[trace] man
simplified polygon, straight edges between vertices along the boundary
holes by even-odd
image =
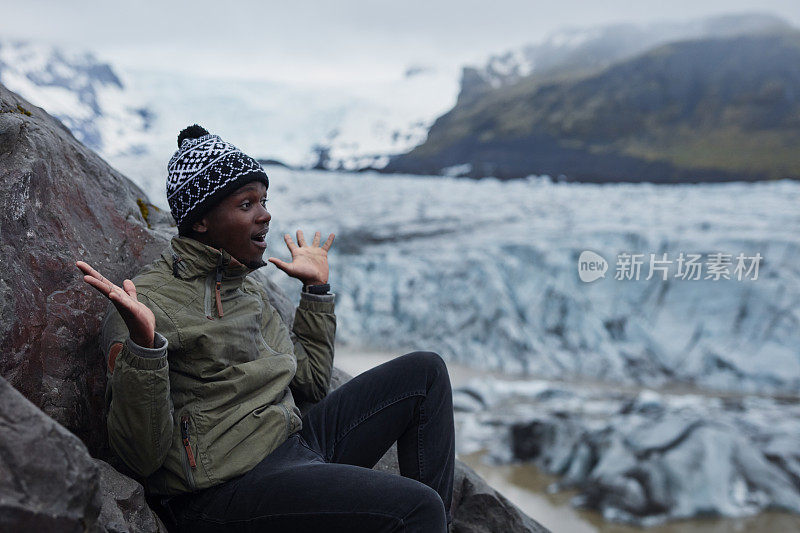
[[[77,262],[86,282],[111,300],[100,341],[108,362],[108,428],[110,444],[126,465],[143,478],[148,491],[161,497],[182,531],[445,531],[450,520],[454,459],[452,399],[446,366],[438,355],[425,352],[410,353],[362,374],[328,395],[335,333],[334,295],[329,293],[327,254],[335,238],[331,234],[322,245],[319,231],[309,245],[299,230],[296,241],[284,236],[293,261],[268,260],[304,284],[291,335],[260,285],[246,275],[264,265],[265,240],[271,216],[265,207],[269,180],[257,161],[195,124],[178,136],[179,148],[168,164],[168,201],[180,233],[157,260],[119,288],[84,262]],[[402,477],[370,469],[396,440]],[[302,419],[294,397],[317,402]]]

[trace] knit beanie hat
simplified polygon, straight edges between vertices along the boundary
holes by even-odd
[[[167,197],[172,215],[176,222],[181,234],[206,212],[234,190],[251,181],[258,180],[269,186],[268,176],[258,162],[218,136],[213,134],[196,124],[183,129],[178,136],[178,149],[168,162]]]

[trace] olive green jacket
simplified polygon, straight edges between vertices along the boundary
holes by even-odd
[[[104,321],[101,345],[108,363],[107,423],[110,445],[128,467],[144,478],[147,487],[153,494],[172,495],[207,488],[247,472],[301,427],[300,413],[292,396],[317,402],[327,394],[332,369],[335,326],[333,295],[318,296],[303,294],[295,316],[292,337],[260,284],[247,277],[251,271],[226,253],[189,238],[175,237],[161,256],[134,279],[139,299],[156,314],[155,348],[147,349],[132,342],[118,312],[110,305]]]

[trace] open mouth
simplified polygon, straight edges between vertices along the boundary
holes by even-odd
[[[264,230],[251,236],[251,240],[253,241],[256,246],[264,248],[266,247],[266,241],[265,241],[269,228],[265,228]]]

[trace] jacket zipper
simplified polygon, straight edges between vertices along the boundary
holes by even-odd
[[[188,482],[192,490],[196,490],[196,488],[192,470],[196,469],[196,461],[191,446],[189,434],[189,415],[182,415],[180,424],[182,441],[186,453],[182,456],[182,460]]]
[[[224,316],[221,299],[221,283],[223,275],[223,271],[222,256],[220,256],[220,260],[217,265],[216,272],[215,295],[216,301],[217,313],[220,318]]]
[[[206,278],[205,285],[204,310],[206,317],[210,320],[214,320],[213,313],[213,304],[212,302],[213,298],[211,294],[214,289],[215,280],[213,275],[209,274]]]

